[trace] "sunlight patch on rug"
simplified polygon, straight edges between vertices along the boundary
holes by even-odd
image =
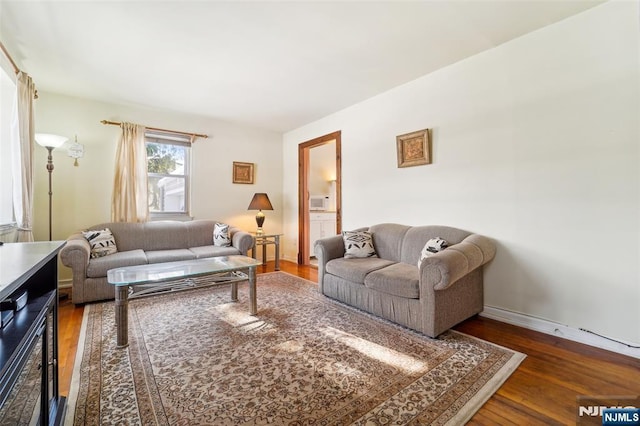
[[[216,314],[218,319],[219,319],[234,327],[243,327],[248,330],[261,327],[265,325],[265,322],[257,317],[249,314],[245,306],[242,306],[237,303],[232,303],[211,307],[208,311]]]
[[[331,327],[322,330],[327,336],[336,341],[347,345],[361,353],[363,355],[382,362],[391,366],[403,370],[406,374],[411,374],[425,369],[426,364],[412,357],[387,347],[376,344],[353,335]]]

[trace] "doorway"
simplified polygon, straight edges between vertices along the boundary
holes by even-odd
[[[312,167],[312,149],[335,145],[335,176],[324,176],[327,185],[326,194],[329,202],[323,208],[325,213],[335,213],[335,229],[327,229],[323,230],[324,236],[340,234],[342,228],[341,223],[341,132],[337,131],[299,144],[299,192],[298,196],[299,204],[299,234],[298,265],[310,265],[313,254],[311,247],[312,242],[311,233],[311,220],[310,197],[325,197],[324,190],[316,182],[316,177],[311,178],[310,173],[316,173]],[[318,214],[322,210],[313,210],[314,214]],[[312,194],[311,190],[319,193]],[[329,226],[333,228],[333,223]]]

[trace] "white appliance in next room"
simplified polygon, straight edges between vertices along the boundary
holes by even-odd
[[[309,200],[309,211],[324,211],[329,210],[329,203],[330,199],[329,196],[323,195],[310,195]]]

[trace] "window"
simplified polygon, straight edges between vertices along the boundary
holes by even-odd
[[[147,156],[148,192],[149,213],[151,218],[167,218],[171,216],[189,216],[189,201],[190,159],[191,145],[190,138],[177,134],[146,131],[145,135]]]
[[[10,228],[15,224],[13,206],[13,195],[12,160],[13,152],[11,136],[12,118],[13,120],[16,104],[16,84],[3,68],[0,67],[0,183],[0,232],[5,228]]]

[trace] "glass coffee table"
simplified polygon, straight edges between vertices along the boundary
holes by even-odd
[[[238,298],[237,283],[243,281],[249,281],[249,314],[257,315],[256,279],[256,267],[263,263],[250,257],[239,255],[233,255],[183,261],[140,265],[110,269],[107,274],[107,281],[115,287],[115,316],[117,339],[117,348],[123,348],[128,346],[128,300],[133,298],[194,288],[214,285],[231,284],[231,300],[235,302]],[[201,276],[212,276],[204,283],[197,284],[192,278]],[[174,282],[181,279],[184,281]]]

